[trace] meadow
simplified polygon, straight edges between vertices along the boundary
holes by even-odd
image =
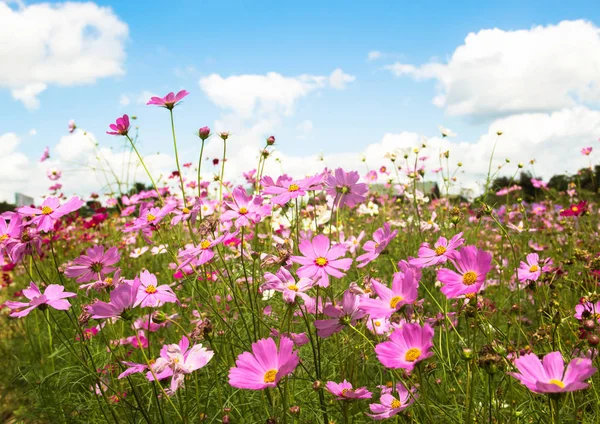
[[[115,179],[119,172],[106,171],[108,195],[64,196],[58,174],[49,176],[54,184],[41,204],[21,207],[0,214],[1,313],[0,378],[2,422],[15,423],[365,423],[380,420],[401,423],[592,423],[600,421],[598,358],[600,315],[597,192],[597,170],[591,168],[546,182],[534,176],[533,163],[510,163],[491,157],[482,195],[472,201],[455,194],[456,171],[469,164],[454,163],[452,152],[431,151],[425,142],[409,151],[390,152],[372,169],[325,169],[319,174],[269,176],[263,172],[277,141],[268,136],[254,166],[234,181],[224,181],[229,134],[198,128],[198,157],[192,164],[178,157],[175,125],[172,130],[177,170],[161,182],[148,171],[138,147],[131,118],[124,114],[108,126],[107,134],[124,139],[134,161],[146,170],[148,185]],[[223,142],[223,157],[213,159],[214,179],[202,178],[204,144],[211,137]],[[171,121],[187,91],[149,99],[149,106],[164,108]],[[184,178],[182,169],[197,169],[197,179]],[[425,182],[438,179],[442,184],[424,192]],[[572,154],[591,154],[592,147]]]

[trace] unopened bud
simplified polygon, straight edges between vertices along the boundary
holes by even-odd
[[[206,140],[210,135],[210,128],[206,126],[199,129],[198,136],[201,138],[199,139]]]
[[[269,136],[266,141],[267,145],[271,145],[275,144],[275,137],[273,136]]]

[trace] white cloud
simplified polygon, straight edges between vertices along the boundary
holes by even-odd
[[[65,86],[93,83],[100,78],[124,74],[123,64],[125,57],[124,44],[128,34],[128,27],[108,7],[101,7],[93,3],[71,3],[20,5],[13,9],[5,3],[0,2],[0,86],[11,90],[12,97],[22,102],[27,108],[34,109],[39,107],[38,95],[52,85]]]
[[[29,135],[33,136],[37,135],[37,130],[34,128],[32,128],[31,130],[30,128]]]
[[[158,95],[152,92],[147,90],[143,90],[143,91],[139,93],[136,97],[136,103],[143,105],[144,105],[149,101],[151,97],[158,97]]]
[[[382,57],[382,52],[378,51],[371,51],[368,53],[367,60],[370,61],[376,60]]]
[[[313,127],[313,125],[312,121],[308,120],[304,120],[299,124],[297,125],[296,129],[298,133],[298,134],[297,138],[301,139],[305,139],[312,131]]]
[[[355,77],[344,73],[341,69],[335,69],[330,76],[322,76],[302,75],[294,77],[289,77],[273,72],[264,75],[250,74],[230,76],[225,78],[217,74],[212,74],[206,77],[201,78],[199,82],[201,88],[212,102],[222,109],[228,110],[245,119],[258,115],[291,115],[295,104],[298,100],[317,90],[328,86],[337,89],[343,89],[348,82],[354,81]]]
[[[600,101],[600,29],[589,21],[562,21],[557,25],[537,26],[528,30],[506,31],[499,29],[487,29],[474,33],[470,33],[445,64],[432,62],[419,66],[398,62],[384,67],[397,76],[408,75],[416,79],[434,79],[438,81],[439,92],[433,101],[437,106],[445,108],[450,115],[464,115],[473,117],[504,116],[518,113],[549,112],[581,104],[594,104]]]
[[[120,98],[119,103],[122,106],[126,106],[130,104],[131,100],[128,95],[122,94]]]

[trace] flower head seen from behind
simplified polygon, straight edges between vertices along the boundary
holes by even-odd
[[[422,328],[418,323],[406,323],[401,328],[397,329],[390,335],[389,340],[376,345],[375,351],[379,360],[385,367],[394,369],[401,368],[410,373],[417,363],[432,356],[434,330],[429,324],[425,324]]]
[[[328,305],[324,308],[323,313],[326,316],[330,317],[332,319],[316,320],[314,324],[317,329],[318,336],[325,338],[330,336],[340,331],[349,324],[354,325],[357,321],[365,316],[365,312],[359,309],[360,299],[358,295],[353,294],[350,290],[345,290],[340,308],[333,305]]]
[[[452,257],[451,261],[455,266],[458,272],[443,268],[437,271],[437,279],[443,284],[441,291],[445,294],[447,298],[455,298],[466,295],[471,295],[479,292],[484,284],[487,274],[491,269],[491,264],[492,258],[490,254],[474,246],[465,246]]]
[[[551,393],[570,392],[585,389],[590,385],[584,381],[593,375],[597,370],[592,364],[590,358],[575,358],[567,365],[566,370],[563,358],[561,352],[556,351],[546,354],[541,361],[536,354],[531,353],[522,356],[515,360],[515,365],[518,371],[509,373],[512,376],[517,379],[530,390],[535,393]]]
[[[161,98],[156,96],[151,97],[147,104],[148,105],[156,105],[171,110],[185,97],[190,93],[185,90],[181,90],[176,94],[173,92],[168,93],[167,95]]]
[[[239,355],[236,361],[236,366],[231,368],[229,372],[229,384],[235,388],[257,390],[261,390],[268,388],[276,387],[280,380],[287,375],[293,373],[299,362],[299,357],[297,352],[293,350],[294,344],[292,340],[286,337],[281,337],[279,345],[279,349],[272,338],[258,340],[257,342],[252,344],[252,352],[245,352]]]
[[[136,301],[136,299],[140,282],[137,278],[130,282],[125,282],[119,285],[110,292],[110,302],[97,301],[88,307],[88,311],[93,319],[100,319],[120,317],[126,319],[130,318],[129,310],[133,308]]]
[[[43,294],[35,283],[31,282],[29,288],[23,290],[23,294],[30,302],[22,302],[8,301],[4,304],[13,311],[9,316],[20,318],[29,314],[33,309],[38,308],[43,309],[49,306],[58,310],[68,310],[71,305],[66,299],[77,296],[75,293],[65,292],[63,286],[55,284],[48,285]]]
[[[106,132],[108,135],[123,136],[127,136],[130,128],[130,123],[129,116],[125,113],[122,117],[118,118],[114,124],[110,124],[109,126],[111,130]]]
[[[71,265],[66,268],[65,275],[70,278],[77,278],[78,283],[87,282],[96,279],[102,280],[108,274],[115,271],[117,268],[113,266],[121,259],[117,247],[112,247],[105,251],[103,246],[96,245],[87,249],[85,255],[82,255],[74,260]]]
[[[372,393],[368,391],[365,387],[354,389],[351,383],[345,380],[340,383],[336,383],[332,381],[328,381],[326,384],[326,390],[335,396],[336,400],[342,400],[344,401],[362,399],[369,399],[372,397]]]
[[[362,248],[366,251],[366,253],[357,257],[356,260],[360,263],[356,266],[360,268],[365,266],[369,263],[375,260],[387,247],[391,241],[395,238],[398,233],[398,230],[391,231],[389,222],[386,222],[383,227],[376,230],[373,235],[373,240],[367,241]]]

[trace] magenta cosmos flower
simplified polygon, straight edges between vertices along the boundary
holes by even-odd
[[[400,383],[396,385],[396,390],[398,395],[397,399],[392,393],[383,393],[380,398],[380,403],[369,404],[369,407],[372,413],[367,415],[375,420],[381,420],[393,417],[414,403],[415,399],[419,396],[413,391],[412,393],[404,387],[404,385]]]
[[[388,341],[379,344],[375,347],[375,351],[380,362],[386,367],[395,369],[400,368],[404,369],[408,372],[412,371],[416,363],[434,355],[432,351],[434,330],[429,324],[425,324],[422,328],[418,323],[406,323],[400,328],[395,330],[390,336]]]
[[[186,90],[182,90],[175,94],[172,91],[165,96],[161,98],[156,96],[151,97],[147,104],[148,105],[156,105],[170,110],[174,108],[181,100],[189,94]]]
[[[102,301],[98,301],[92,304],[88,307],[88,311],[93,319],[99,319],[119,317],[120,316],[126,319],[130,318],[129,310],[133,308],[136,301],[136,299],[140,282],[137,278],[132,281],[127,281],[119,285],[110,292],[110,302],[108,303]]]
[[[341,168],[337,168],[333,174],[328,175],[325,182],[326,186],[326,193],[335,199],[335,206],[343,207],[345,205],[351,207],[366,200],[366,195],[368,191],[368,186],[364,183],[358,183],[360,177],[357,171],[346,172]]]
[[[359,309],[360,297],[349,290],[344,292],[341,308],[332,305],[328,305],[323,309],[323,314],[333,319],[317,320],[314,324],[317,329],[318,336],[325,338],[330,336],[342,330],[347,324],[355,325],[357,321],[365,316],[365,312]]]
[[[47,160],[50,157],[49,152],[49,148],[50,147],[46,146],[40,159],[39,162],[43,162]]]
[[[300,252],[305,256],[291,256],[291,260],[302,265],[297,272],[299,277],[313,278],[320,287],[329,287],[329,276],[336,278],[341,278],[346,275],[339,270],[347,271],[351,267],[352,259],[348,258],[337,259],[346,254],[346,247],[342,244],[337,244],[330,247],[330,239],[326,236],[321,234],[314,237],[311,241],[305,239],[298,245]]]
[[[365,266],[376,259],[396,236],[398,232],[398,230],[391,231],[390,225],[387,221],[383,227],[376,230],[373,235],[373,240],[367,241],[362,248],[368,253],[359,256],[355,259],[361,263],[356,267],[360,268]]]
[[[523,282],[529,280],[533,281],[537,281],[543,272],[547,272],[550,268],[550,264],[552,263],[551,258],[548,258],[540,263],[539,255],[536,253],[531,253],[526,256],[526,262],[521,261],[519,269],[517,271],[519,281]]]
[[[30,221],[30,225],[36,225],[39,231],[50,232],[54,227],[55,222],[63,216],[80,209],[84,202],[75,196],[63,205],[60,205],[59,199],[55,197],[46,198],[39,209],[27,206],[22,207],[18,209],[18,213],[25,216],[30,216],[34,218]]]
[[[252,353],[246,352],[239,355],[236,361],[236,366],[231,368],[229,372],[229,384],[235,388],[257,390],[261,390],[271,387],[275,387],[283,377],[293,372],[299,363],[298,353],[293,350],[294,344],[292,340],[286,337],[281,337],[279,345],[279,352],[275,342],[272,338],[266,339],[261,339],[252,344]]]
[[[146,270],[141,273],[139,278],[140,284],[138,288],[136,299],[134,307],[141,305],[141,307],[159,307],[166,303],[177,303],[177,297],[168,285],[158,285],[156,276]]]
[[[199,343],[190,348],[190,344],[187,336],[183,336],[178,344],[164,345],[160,352],[160,357],[150,366],[159,381],[171,377],[170,391],[173,393],[184,384],[185,375],[190,373],[203,367],[212,359],[214,352],[208,350]],[[150,381],[154,380],[153,374],[149,371],[146,378]]]
[[[328,381],[326,384],[326,390],[335,396],[337,400],[348,400],[365,399],[369,399],[372,397],[372,393],[368,391],[365,387],[354,389],[351,383],[345,380],[340,383],[336,383],[332,381]]]
[[[240,228],[249,225],[250,222],[255,223],[260,222],[263,217],[270,215],[271,211],[271,205],[263,205],[263,199],[259,196],[250,197],[242,186],[238,186],[233,191],[232,195],[234,202],[225,202],[229,209],[221,215],[221,221],[224,222],[235,220],[235,224],[236,228]]]
[[[551,393],[570,392],[585,389],[590,385],[584,381],[593,375],[597,370],[592,364],[590,358],[575,358],[567,365],[566,370],[563,358],[560,351],[548,353],[541,361],[536,354],[531,353],[522,356],[515,360],[515,365],[519,372],[511,372],[510,375],[517,379],[530,390],[535,393]]]
[[[262,285],[262,290],[274,290],[282,293],[284,301],[287,303],[294,303],[296,300],[297,295],[306,301],[309,296],[304,293],[313,287],[314,283],[310,278],[302,278],[298,281],[296,281],[289,271],[282,267],[274,274],[268,272],[264,274],[265,284]]]
[[[382,318],[388,318],[404,305],[413,303],[417,299],[418,293],[418,282],[412,270],[408,270],[405,272],[398,272],[394,274],[391,289],[375,280],[371,280],[372,288],[378,296],[377,298],[369,298],[365,297],[360,299],[359,307],[373,319]]]
[[[261,182],[264,188],[263,193],[273,195],[271,199],[271,203],[279,205],[283,205],[292,200],[306,195],[308,191],[321,190],[322,175],[319,174],[314,176],[305,178],[300,180],[294,180],[285,175],[279,177],[275,183],[270,176],[265,176]]]
[[[22,302],[8,301],[4,304],[13,311],[9,316],[21,318],[29,314],[33,309],[38,308],[43,309],[49,306],[58,310],[68,310],[71,305],[65,298],[75,297],[76,293],[65,292],[63,286],[54,284],[48,285],[42,295],[39,288],[35,283],[31,282],[29,288],[23,290],[23,295],[30,301],[26,303]],[[19,311],[18,310],[22,308],[26,308]]]
[[[128,132],[130,128],[130,121],[128,115],[124,114],[122,117],[118,118],[114,124],[110,124],[109,126],[112,131],[105,132],[110,135],[123,136],[127,136]]]
[[[178,258],[180,262],[178,269],[180,269],[190,264],[190,263],[195,266],[200,266],[212,260],[215,255],[213,248],[223,241],[226,235],[222,235],[214,239],[209,236],[199,242],[197,246],[190,246],[186,248],[178,253]]]
[[[111,247],[105,253],[104,246],[96,245],[87,249],[86,255],[82,255],[74,260],[71,265],[66,268],[65,275],[70,278],[77,278],[77,282],[81,283],[90,281],[94,279],[103,280],[106,275],[115,271],[118,267],[111,266],[120,261],[120,255],[116,247]]]
[[[574,317],[579,320],[590,319],[596,319],[600,324],[600,301],[596,302],[595,304],[588,301],[575,305],[575,312]]]
[[[432,248],[429,243],[423,243],[419,249],[418,258],[411,258],[409,262],[411,265],[422,268],[443,264],[453,255],[457,248],[463,245],[465,240],[462,237],[463,233],[461,232],[457,234],[449,241],[444,237],[440,237]]]
[[[492,258],[490,254],[473,246],[466,246],[452,256],[451,261],[455,266],[459,273],[442,267],[437,273],[437,278],[443,285],[440,291],[445,294],[447,298],[456,298],[461,296],[474,294],[479,292],[486,278],[487,273],[491,270],[491,264]]]

